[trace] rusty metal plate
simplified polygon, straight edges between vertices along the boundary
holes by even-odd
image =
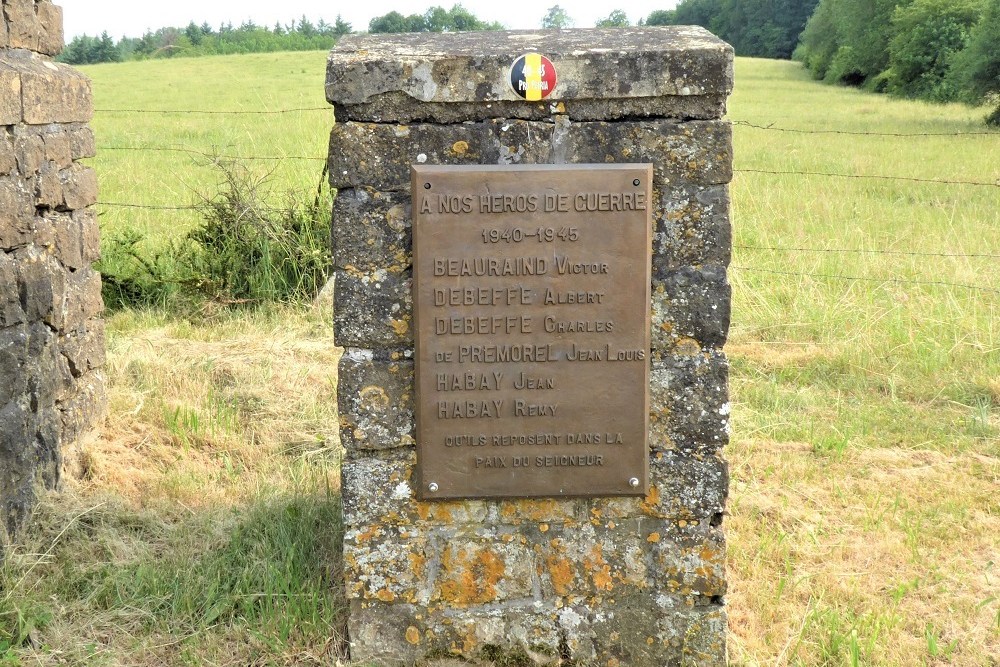
[[[412,167],[418,483],[420,499],[644,495],[648,476],[647,456],[651,249],[651,165],[498,166],[494,167]]]

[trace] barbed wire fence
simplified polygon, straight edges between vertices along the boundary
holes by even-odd
[[[1000,189],[1000,177],[994,181],[925,178],[901,175],[840,173],[826,171],[735,168],[733,174],[810,177],[863,180]],[[806,277],[841,281],[957,288],[985,294],[1000,294],[1000,288],[976,284],[879,276],[864,276],[771,269],[731,263],[728,268],[737,271],[779,276]],[[733,243],[733,249],[759,252],[861,255],[875,255],[918,258],[943,258],[985,260],[999,260],[1000,254],[984,253],[930,252],[872,248],[793,247]],[[760,131],[809,135],[832,135],[897,138],[944,137],[954,138],[1000,136],[1000,130],[937,132],[888,132],[784,127],[773,124],[764,125],[730,118],[731,125]],[[325,164],[328,156],[278,155],[237,155],[214,153],[188,148],[164,146],[113,146],[101,146],[100,150],[130,152],[161,152],[185,154],[211,161],[310,161]],[[284,115],[300,113],[331,112],[331,107],[302,107],[275,110],[129,109],[96,109],[95,113],[114,114],[189,115]],[[99,201],[98,205],[108,208],[141,209],[160,211],[199,211],[203,207],[196,205],[172,206],[114,201]]]

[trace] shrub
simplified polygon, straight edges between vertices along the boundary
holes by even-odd
[[[103,291],[106,305],[111,309],[163,305],[195,299],[210,299],[230,305],[256,305],[265,303],[301,301],[314,297],[326,282],[331,260],[329,195],[320,188],[312,200],[291,193],[279,207],[267,203],[267,175],[257,177],[240,164],[217,162],[222,177],[220,191],[197,206],[203,220],[195,229],[158,250],[151,250],[146,238],[135,230],[108,237],[102,248],[103,257],[98,266],[104,277]]]

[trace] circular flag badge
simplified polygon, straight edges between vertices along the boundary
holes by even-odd
[[[516,94],[528,101],[538,101],[547,97],[553,92],[557,82],[556,68],[548,58],[537,53],[529,53],[520,57],[513,63],[510,73],[510,82],[513,89]]]

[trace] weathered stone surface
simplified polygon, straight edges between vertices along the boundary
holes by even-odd
[[[17,165],[11,133],[5,128],[0,128],[0,176],[7,175],[16,169]]]
[[[669,118],[689,120],[714,119],[726,114],[726,95],[670,96],[630,99],[613,102],[598,100],[577,100],[561,102],[527,103],[502,100],[488,103],[438,103],[416,104],[404,93],[386,93],[376,96],[371,102],[347,106],[335,104],[335,115],[338,122],[420,123],[431,122],[447,124],[503,118],[541,121],[564,117],[575,121],[606,120],[616,118]]]
[[[78,441],[96,426],[107,411],[107,399],[105,379],[99,371],[93,371],[78,379],[76,383],[76,391],[72,398],[60,403],[58,407],[61,431],[61,440],[65,448],[69,447]]]
[[[65,207],[72,210],[85,208],[96,203],[98,196],[98,189],[96,173],[92,168],[76,163],[71,167],[60,172],[59,179],[62,185],[62,190]]]
[[[685,353],[661,357],[652,363],[650,383],[650,447],[655,451],[697,452],[702,453],[715,452],[728,444],[730,406],[728,392],[728,361],[723,353],[716,350],[704,351],[694,344],[677,350]]]
[[[670,27],[561,31],[527,31],[426,35],[353,35],[340,40],[329,57],[326,88],[328,100],[335,105],[338,121],[352,118],[380,121],[424,119],[445,123],[533,114],[567,113],[575,117],[608,120],[621,117],[653,115],[689,118],[697,106],[684,102],[704,95],[712,100],[701,113],[719,117],[724,113],[724,100],[733,87],[733,53],[731,47],[699,27]],[[544,105],[526,105],[509,86],[509,70],[515,59],[531,50],[543,53],[553,62],[558,74],[557,86]]]
[[[407,193],[394,192],[384,193],[368,188],[338,190],[334,206],[334,220],[332,236],[334,265],[340,269],[372,272],[382,269],[391,273],[400,274],[412,266],[412,243],[410,199]]]
[[[41,125],[51,123],[70,123],[87,122],[91,119],[93,111],[90,82],[88,78],[66,65],[34,57],[14,60],[20,72],[24,122],[30,125]]]
[[[702,520],[722,513],[728,491],[728,470],[726,462],[717,454],[690,456],[674,452],[657,452],[650,462],[651,485],[645,498],[623,497],[589,499],[589,511],[598,513],[605,519],[639,518],[689,520]],[[343,464],[343,496],[345,523],[351,527],[382,522],[388,526],[410,525],[430,520],[433,512],[428,508],[439,503],[417,502],[413,488],[414,484],[415,455],[412,448],[352,454]],[[460,522],[460,516],[476,516],[494,506],[501,507],[500,501],[494,501],[483,506],[480,501],[456,501],[443,507],[443,516],[451,515],[450,521]],[[528,513],[534,519],[506,520],[513,525],[558,521],[560,514],[549,515],[543,512]],[[578,501],[549,501],[555,503],[547,507],[559,512],[561,506],[579,507]],[[541,501],[520,501],[527,503],[536,503]]]
[[[31,230],[31,222],[34,212],[34,192],[29,190],[25,182],[15,176],[0,177],[0,249],[12,249],[24,245],[29,237]]]
[[[52,56],[56,56],[62,51],[64,42],[63,21],[63,13],[62,8],[49,2],[42,1],[36,4],[36,13],[39,29],[37,50],[41,53]]]
[[[652,314],[651,321],[653,350],[668,351],[690,339],[697,341],[701,346],[721,348],[727,339],[731,313],[731,289],[724,266],[708,264],[698,267],[686,267],[668,272],[654,273],[652,285]]]
[[[9,33],[8,42],[11,48],[38,50],[38,39],[41,28],[35,12],[35,0],[3,0],[3,18],[8,28]]]
[[[19,290],[7,286],[17,286],[17,271],[12,255],[0,250],[0,285],[5,286],[0,292],[0,331],[7,327],[23,323],[26,318],[21,306]]]
[[[77,160],[85,158],[90,158],[96,156],[96,144],[95,137],[92,130],[88,127],[83,127],[74,129],[69,132],[71,143],[71,155],[73,160]]]
[[[694,265],[707,264],[728,265],[731,258],[732,235],[729,214],[730,199],[727,185],[706,186],[675,185],[661,189],[656,196],[654,238],[653,267],[654,275],[663,275],[672,270]]]
[[[42,133],[38,128],[22,126],[15,129],[14,140],[16,157],[19,171],[22,176],[29,177],[40,171],[45,161],[45,147]]]
[[[91,268],[87,268],[67,274],[65,296],[61,312],[62,320],[56,325],[67,330],[73,330],[81,328],[92,318],[96,317],[102,313],[104,306],[101,290],[101,275]]]
[[[704,264],[728,265],[731,254],[731,228],[728,214],[729,206],[728,185],[706,186],[677,185],[662,188],[657,194],[653,215],[655,223],[653,260],[655,274],[663,276],[674,270]],[[334,264],[341,269],[351,267],[366,273],[382,268],[398,274],[412,265],[412,235],[409,190],[382,192],[368,188],[347,188],[339,191],[334,210],[333,240],[334,244]]]
[[[49,58],[62,48],[62,11],[47,0],[3,0],[0,24],[0,553],[29,517],[39,490],[57,486],[64,471],[74,471],[74,443],[91,429],[107,407],[100,367],[105,363],[103,322],[97,318],[102,308],[99,276],[90,266],[99,256],[98,226],[92,205],[97,198],[94,171],[74,161],[94,154],[93,134],[82,124],[92,113],[88,79]]]
[[[349,348],[340,367],[341,433],[349,454],[342,467],[345,537],[345,581],[351,606],[349,625],[353,659],[411,666],[432,655],[495,659],[499,654],[544,662],[565,656],[578,666],[725,665],[725,540],[721,526],[728,490],[728,468],[719,452],[728,440],[728,364],[721,350],[730,324],[730,290],[726,277],[731,245],[728,187],[732,172],[731,128],[720,120],[731,85],[731,49],[706,48],[693,32],[626,31],[560,33],[543,44],[533,36],[414,36],[346,38],[331,56],[327,91],[339,117],[330,141],[331,184],[341,189],[334,213],[337,342]],[[434,480],[418,479],[414,440],[412,348],[410,165],[629,163],[654,164],[649,483],[645,496],[418,502],[414,490]],[[504,78],[513,58],[536,48],[555,61],[563,78],[554,97],[541,103],[515,102]],[[687,48],[659,40],[668,33],[689,40]],[[640,40],[623,50],[605,46],[613,40]]]
[[[19,73],[13,68],[6,65],[2,58],[0,58],[0,126],[8,126],[21,122],[23,115],[21,97],[21,82]]]
[[[384,268],[368,272],[353,270],[335,270],[334,338],[339,346],[371,349],[378,348],[399,349],[413,346],[412,316],[411,271],[400,274],[389,273]]]
[[[68,333],[61,342],[63,353],[68,363],[73,377],[78,378],[90,372],[103,367],[106,359],[105,344],[105,326],[103,320],[94,320],[88,323],[84,329]]]
[[[595,642],[599,648],[595,652],[593,665],[615,664],[623,666],[665,665],[671,667],[706,667],[726,664],[725,635],[727,622],[725,612],[719,604],[701,608],[679,603],[662,596],[663,608],[660,614],[652,615],[644,605],[620,608],[595,621],[593,631],[597,638]]]
[[[338,373],[338,405],[342,443],[346,449],[384,449],[411,447],[415,444],[413,404],[414,398],[414,365],[410,353],[361,350],[349,347],[341,358]]]
[[[330,151],[330,183],[334,188],[369,187],[384,191],[404,190],[410,185],[410,164],[425,163],[439,165],[495,164],[653,163],[655,190],[673,184],[715,185],[728,183],[732,176],[732,140],[730,124],[720,121],[571,122],[562,118],[553,123],[512,120],[495,120],[457,125],[418,124],[409,126],[350,122],[337,124],[331,132]]]
[[[71,151],[71,145],[69,133],[60,129],[46,133],[43,137],[45,157],[46,159],[55,163],[61,169],[69,167],[73,161],[73,157]]]
[[[79,225],[81,241],[81,258],[84,263],[92,263],[97,261],[101,258],[100,247],[99,230],[96,211],[92,208],[73,211],[72,216],[74,224]]]

